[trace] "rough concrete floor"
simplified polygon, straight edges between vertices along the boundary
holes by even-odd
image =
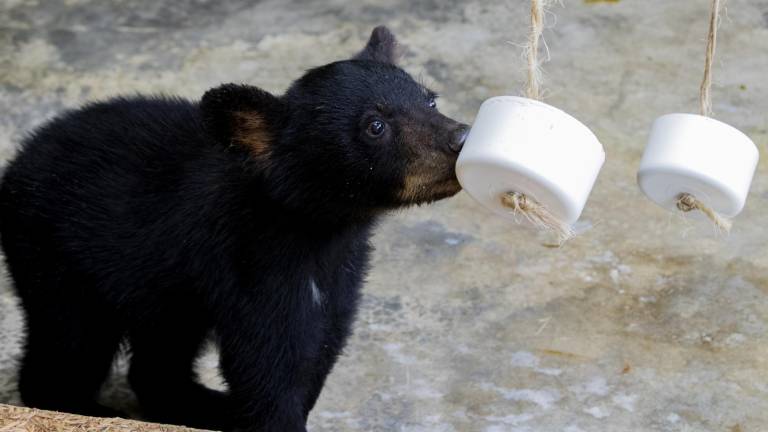
[[[552,59],[546,66],[547,99],[590,125],[606,147],[608,159],[579,227],[582,235],[559,250],[545,247],[550,238],[491,216],[464,194],[436,205],[393,214],[378,232],[374,267],[351,342],[309,420],[312,431],[762,431],[768,423],[768,236],[765,215],[768,211],[768,157],[762,159],[747,207],[729,237],[715,235],[711,227],[669,214],[643,199],[635,184],[635,172],[651,120],[662,113],[695,110],[701,71],[708,0],[591,1],[567,0],[548,17],[556,25],[545,32]],[[474,0],[253,1],[177,0],[4,0],[0,6],[0,145],[2,160],[10,158],[23,133],[65,108],[119,93],[166,92],[198,98],[205,89],[222,82],[246,82],[279,92],[308,67],[343,58],[360,48],[373,25],[389,24],[408,48],[402,65],[443,93],[442,111],[469,122],[483,99],[495,95],[520,92],[523,74],[518,42],[525,41],[527,2]],[[720,36],[714,88],[715,115],[749,134],[764,152],[768,139],[768,0],[731,0]],[[13,384],[22,322],[5,281],[0,286],[0,402],[18,403]],[[113,403],[132,410],[132,396],[118,373],[105,396]],[[215,356],[207,355],[199,364],[207,383],[216,382]]]

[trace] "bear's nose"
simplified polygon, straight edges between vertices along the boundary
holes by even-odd
[[[469,133],[469,126],[463,126],[458,129],[455,133],[454,139],[448,144],[451,150],[457,153],[460,152],[464,144]]]

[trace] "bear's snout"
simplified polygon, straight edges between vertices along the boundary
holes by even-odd
[[[449,148],[456,153],[459,153],[462,149],[470,130],[469,126],[462,124],[458,129],[453,135],[453,139],[448,144]]]

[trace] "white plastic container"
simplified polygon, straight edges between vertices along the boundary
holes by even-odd
[[[731,126],[711,118],[696,114],[666,114],[654,122],[637,177],[640,188],[650,199],[665,208],[674,211],[681,193],[689,193],[725,217],[734,217],[743,209],[759,158],[759,153],[754,143],[744,134]],[[699,218],[705,217],[699,212],[691,212],[692,216]]]
[[[578,220],[605,159],[603,147],[593,133],[579,121],[562,111],[539,101],[520,97],[502,96],[489,99],[483,103],[457,161],[456,170],[459,181],[463,187],[473,198],[492,211],[504,217],[515,218],[513,212],[501,203],[501,197],[508,192],[520,192],[535,200],[561,221],[571,224]]]

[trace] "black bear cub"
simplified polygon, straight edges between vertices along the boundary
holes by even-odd
[[[5,258],[26,318],[26,342],[19,380],[20,396],[28,406],[99,416],[116,414],[97,402],[99,390],[123,341],[130,347],[129,381],[148,420],[215,429],[261,431],[305,431],[307,418],[349,334],[369,261],[371,232],[378,218],[391,209],[448,198],[460,190],[453,168],[468,127],[438,113],[434,94],[395,65],[396,38],[384,27],[377,27],[358,56],[310,70],[279,97],[251,86],[227,84],[207,91],[199,102],[167,97],[116,98],[64,114],[30,135],[5,172],[0,190],[0,227]],[[192,365],[208,335],[217,342],[227,392],[212,391],[197,382]]]

